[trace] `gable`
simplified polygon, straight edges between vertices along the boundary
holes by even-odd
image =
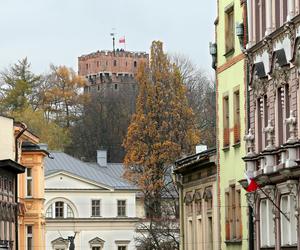
[[[45,178],[45,188],[48,189],[97,189],[106,190],[110,189],[110,188],[100,184],[75,176],[72,175],[64,172],[60,172],[51,175]]]

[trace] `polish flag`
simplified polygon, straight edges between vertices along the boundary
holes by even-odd
[[[119,43],[124,43],[125,45],[125,37],[126,36],[122,37],[119,39]]]
[[[245,172],[246,179],[247,177],[248,185],[246,189],[247,192],[252,192],[256,191],[259,187],[259,186],[253,178],[249,178],[249,177]]]

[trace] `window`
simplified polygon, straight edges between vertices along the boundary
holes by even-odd
[[[234,143],[239,143],[240,141],[240,98],[239,91],[235,91],[234,94]]]
[[[26,188],[27,192],[26,190],[26,194],[28,197],[32,197],[32,169],[30,168],[26,168]]]
[[[52,204],[51,204],[46,211],[46,218],[52,218],[53,216],[53,211]]]
[[[114,67],[115,66],[117,66],[117,61],[115,59],[113,62]]]
[[[289,195],[282,195],[281,198],[280,206],[283,213],[286,214],[290,221],[287,220],[286,217],[281,214],[280,213],[281,231],[281,245],[284,246],[293,245],[297,245],[297,224],[295,214],[295,201],[293,197]]]
[[[237,190],[235,185],[231,185],[228,189],[225,194],[225,203],[226,209],[225,213],[226,221],[226,240],[229,241],[236,240],[240,240],[242,239],[242,235],[241,214],[241,196],[240,191],[238,188]]]
[[[127,247],[125,246],[118,246],[118,250],[127,250]]]
[[[74,218],[74,212],[72,208],[66,203],[62,201],[57,201],[49,206],[46,211],[46,218]],[[55,211],[54,216],[53,215],[53,211]]]
[[[118,84],[114,84],[114,89],[117,90],[118,88]]]
[[[64,203],[59,201],[60,202],[55,202],[55,218],[63,218],[64,216]]]
[[[13,193],[13,181],[11,180],[9,180],[8,185],[8,189],[9,193]]]
[[[117,202],[117,206],[118,216],[126,216],[126,200],[118,200]]]
[[[99,66],[99,61],[97,61],[97,69]]]
[[[26,231],[27,245],[26,243],[27,249],[25,250],[33,250],[33,227],[31,225],[27,225],[29,226],[26,226]]]
[[[234,8],[233,4],[225,8],[225,53],[227,53],[231,52],[234,48]]]
[[[67,218],[74,218],[74,214],[73,211],[69,205],[67,205]]]
[[[270,201],[266,199],[262,199],[260,202],[260,239],[261,247],[265,247],[274,246],[275,241],[274,228],[274,222],[273,218],[272,209],[273,206]]]
[[[101,250],[100,246],[94,246],[96,247],[92,247],[92,250]]]
[[[92,216],[100,216],[100,209],[101,201],[99,200],[93,200],[91,201],[92,203]]]
[[[137,63],[138,62],[134,61],[134,67],[137,67]]]
[[[223,99],[223,133],[223,145],[224,147],[228,147],[230,143],[230,138],[229,121],[229,97],[227,96],[226,95]]]

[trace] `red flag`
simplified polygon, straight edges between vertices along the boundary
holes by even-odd
[[[125,37],[121,37],[119,40],[119,43],[125,43]]]
[[[259,187],[259,186],[255,181],[253,178],[252,176],[252,178],[248,176],[246,172],[244,173],[246,178],[248,182],[248,186],[244,189],[248,192],[252,192],[256,191]]]
[[[247,188],[246,189],[247,192],[252,192],[256,191],[259,187],[259,186],[255,181],[254,179],[250,179],[250,182]]]

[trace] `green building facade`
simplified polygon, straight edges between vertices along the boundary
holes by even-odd
[[[241,49],[246,42],[243,35],[246,34],[244,22],[246,11],[246,5],[245,1],[239,0],[218,0],[216,26],[216,44],[210,44],[211,53],[215,60],[213,64],[216,71],[217,114],[217,149],[218,171],[217,179],[218,181],[218,205],[220,209],[220,243],[221,249],[248,249],[248,212],[245,192],[237,180],[244,179],[244,163],[241,158],[245,155],[245,143],[243,139],[247,122],[246,111],[246,82],[247,82],[245,57]]]

